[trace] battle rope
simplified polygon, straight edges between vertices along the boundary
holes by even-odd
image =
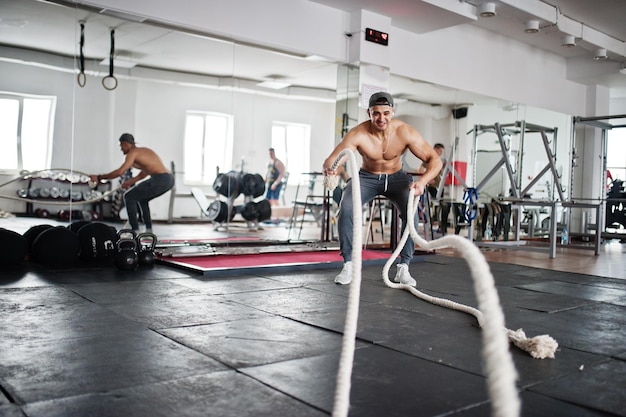
[[[343,335],[343,340],[337,377],[333,411],[333,416],[347,416],[349,407],[351,379],[358,319],[361,281],[362,251],[362,227],[353,227],[353,242],[358,243],[353,245],[352,260],[352,278],[350,288]],[[353,221],[356,226],[362,224],[362,215],[360,181],[357,168],[357,162],[355,154],[349,150],[343,150],[338,156],[330,169],[335,170],[343,158],[348,156],[352,173],[352,189],[353,201],[359,203],[353,204]],[[331,176],[325,175],[324,184],[327,189],[334,190],[338,183],[338,176]]]
[[[520,402],[515,384],[517,374],[508,347],[510,341],[536,358],[552,358],[559,344],[547,334],[528,339],[522,329],[515,331],[507,329],[492,274],[484,257],[476,246],[466,239],[456,235],[447,235],[430,242],[421,238],[415,229],[414,218],[419,199],[411,188],[408,207],[407,226],[396,249],[384,266],[382,274],[383,280],[388,287],[407,290],[419,298],[437,305],[465,312],[474,315],[483,331],[483,357],[485,357],[489,395],[492,400],[493,416],[510,417],[518,416],[520,412]],[[421,248],[432,250],[451,247],[457,249],[468,263],[474,283],[479,309],[457,303],[453,301],[430,296],[409,285],[392,283],[388,278],[389,269],[399,254],[410,235]],[[361,244],[354,244],[352,282],[349,295],[342,349],[337,379],[333,412],[333,417],[348,416],[350,389],[358,313],[361,273]],[[352,151],[344,150],[338,156],[331,169],[335,169],[338,164],[346,155],[350,156],[353,186],[353,208],[354,224],[360,224],[362,220],[360,192],[356,159]],[[334,189],[338,182],[337,176],[325,176],[324,185],[330,189]],[[355,227],[353,231],[354,242],[361,242],[361,227]]]

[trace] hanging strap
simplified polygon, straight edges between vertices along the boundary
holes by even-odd
[[[84,45],[85,40],[84,39],[84,33],[85,25],[81,21],[80,25],[81,29],[80,40],[79,63],[79,73],[77,76],[77,82],[80,87],[84,87],[86,83],[85,68]]]
[[[115,43],[115,31],[116,30],[112,29],[110,34],[111,44],[109,59],[109,75],[103,78],[102,83],[105,89],[109,90],[113,90],[117,87],[118,83],[117,79],[114,75],[114,65]]]

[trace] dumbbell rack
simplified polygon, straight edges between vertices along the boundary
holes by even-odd
[[[91,189],[88,184],[89,179],[86,175],[82,175],[70,173],[60,170],[41,171],[36,177],[30,175],[24,178],[26,182],[26,187],[18,190],[18,195],[26,200],[26,215],[35,216],[45,210],[35,209],[35,203],[31,200],[35,200],[43,206],[48,202],[52,202],[57,203],[61,201],[67,201],[69,205],[83,205],[85,200],[90,200],[102,194],[97,188]],[[90,216],[94,217],[98,216],[102,217],[104,201],[102,200],[92,204],[92,211],[86,210]]]

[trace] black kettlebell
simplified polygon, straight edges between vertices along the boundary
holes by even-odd
[[[118,269],[123,270],[133,270],[137,268],[138,260],[137,245],[135,233],[131,230],[127,229],[123,229],[118,232],[118,240],[116,244],[117,248],[117,252],[115,256],[115,264]]]
[[[137,243],[138,251],[138,262],[140,266],[152,267],[155,262],[155,256],[154,251],[157,241],[156,235],[146,232],[138,235],[136,239]]]

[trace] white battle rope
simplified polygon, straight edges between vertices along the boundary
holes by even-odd
[[[334,171],[345,156],[349,157],[349,164],[351,169],[353,205],[353,224],[360,227],[353,227],[352,276],[344,327],[342,347],[336,383],[333,412],[334,417],[343,417],[348,415],[351,381],[359,308],[362,260],[362,215],[360,181],[358,173],[356,156],[351,150],[343,150],[338,156],[332,167]],[[338,176],[324,176],[324,185],[332,191],[338,184]]]
[[[520,401],[515,383],[517,375],[508,346],[510,341],[536,358],[553,358],[559,344],[547,334],[528,339],[522,329],[515,331],[507,329],[493,278],[487,262],[477,246],[468,240],[457,235],[447,235],[429,242],[420,237],[415,229],[414,218],[420,199],[411,188],[407,210],[407,226],[396,249],[384,266],[382,274],[383,280],[388,287],[407,290],[417,297],[434,304],[468,313],[476,317],[478,323],[483,330],[483,356],[485,360],[489,394],[492,401],[492,414],[498,417],[517,417],[520,412]],[[408,239],[409,234],[422,249],[431,250],[453,247],[458,250],[468,264],[474,283],[474,288],[478,302],[478,309],[449,300],[430,296],[408,285],[391,282],[388,276],[389,270]],[[343,417],[348,415],[351,378],[358,317],[362,261],[362,227],[353,227],[353,257],[352,282],[349,295],[341,356],[337,378],[333,411],[333,417]],[[346,156],[350,156],[353,198],[353,213],[355,226],[362,223],[360,184],[355,154],[351,151],[345,150],[339,154],[332,169]],[[333,190],[337,184],[337,176],[325,176],[325,186]]]

